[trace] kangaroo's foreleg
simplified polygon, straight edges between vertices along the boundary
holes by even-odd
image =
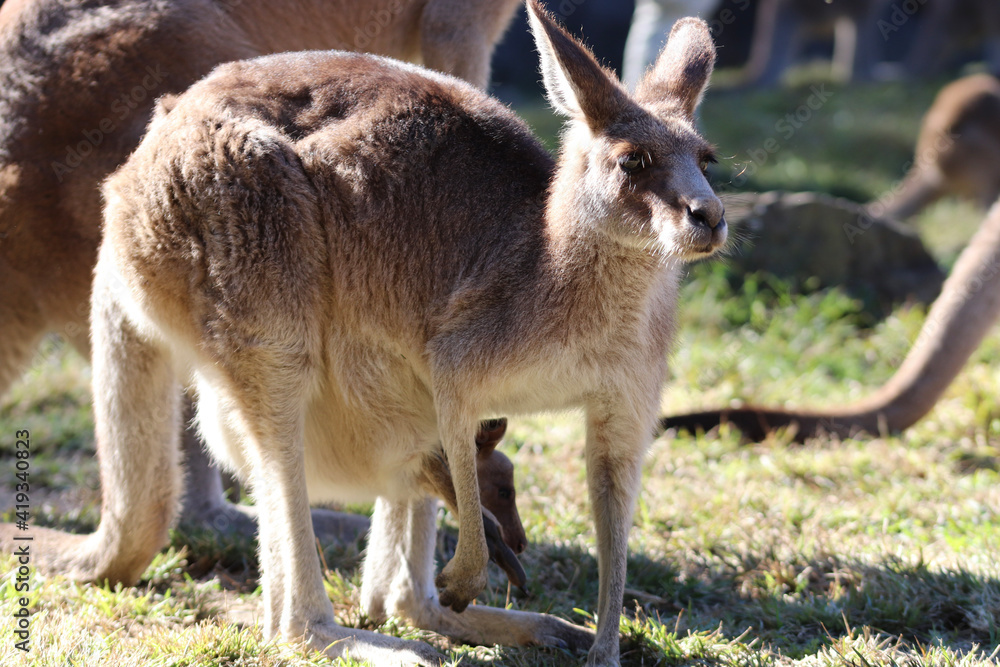
[[[474,441],[477,422],[472,412],[466,410],[456,392],[437,392],[435,399],[442,439],[454,487],[458,513],[459,535],[454,557],[446,565],[436,579],[442,604],[460,612],[485,588],[487,581],[488,546],[485,538]]]

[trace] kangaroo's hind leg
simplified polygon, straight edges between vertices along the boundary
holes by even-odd
[[[259,338],[254,349],[228,341],[214,368],[220,370],[222,376],[209,383],[199,383],[199,399],[224,408],[198,414],[213,450],[232,446],[233,442],[215,442],[220,434],[234,438],[239,450],[235,463],[246,467],[258,514],[265,635],[286,640],[305,639],[309,645],[334,657],[350,654],[351,658],[387,665],[437,664],[441,656],[428,645],[337,625],[325,590],[313,531],[305,481],[304,430],[307,388],[311,384],[306,355],[291,351],[289,341],[263,342]],[[207,422],[209,414],[217,429]]]
[[[585,650],[592,644],[594,636],[591,631],[547,614],[500,609],[481,605],[469,605],[461,614],[440,604],[434,580],[434,555],[436,539],[436,501],[430,497],[397,502],[379,498],[376,502],[367,552],[363,568],[362,607],[371,618],[378,620],[394,615],[408,619],[416,626],[471,643],[485,644],[558,646],[575,650]]]
[[[94,534],[83,536],[36,528],[32,530],[35,563],[41,568],[79,579],[134,583],[155,555],[167,542],[169,528],[176,516],[180,483],[177,440],[179,429],[179,389],[174,379],[168,352],[162,345],[140,334],[124,312],[119,298],[127,297],[120,282],[99,264],[95,279],[92,314],[94,407],[102,493],[101,523]],[[8,542],[5,528],[0,533],[5,549]]]

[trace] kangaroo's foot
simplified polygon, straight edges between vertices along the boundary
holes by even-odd
[[[369,631],[343,627],[330,622],[321,622],[308,626],[304,634],[307,642],[312,648],[321,651],[334,658],[349,657],[354,660],[365,661],[369,664],[390,667],[403,667],[418,666],[437,667],[443,663],[445,657],[428,644],[392,637]]]

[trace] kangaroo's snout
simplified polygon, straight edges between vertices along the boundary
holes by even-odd
[[[715,229],[720,223],[724,223],[724,207],[721,201],[718,197],[712,196],[712,197],[693,200],[687,204],[686,209],[687,220],[691,223],[696,225],[705,226],[711,229]]]
[[[718,197],[710,193],[706,195],[694,197],[684,203],[684,210],[680,240],[690,258],[704,257],[715,252],[725,243],[728,233],[727,224],[724,215],[724,205]]]

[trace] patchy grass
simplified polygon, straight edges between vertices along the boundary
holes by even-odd
[[[782,433],[759,445],[743,445],[737,432],[668,435],[654,442],[646,464],[644,490],[635,514],[622,634],[622,664],[846,667],[931,665],[973,667],[996,664],[1000,639],[1000,478],[999,340],[988,339],[930,416],[900,437],[859,440],[818,439],[797,447]],[[903,307],[879,320],[839,290],[797,292],[766,276],[730,277],[722,263],[695,266],[683,289],[682,325],[663,406],[670,413],[747,398],[760,403],[825,406],[858,399],[887,379],[898,366],[925,317],[923,309]],[[265,641],[260,631],[255,545],[223,543],[213,536],[174,533],[171,547],[155,559],[137,588],[106,589],[33,574],[30,585],[32,649],[28,655],[14,649],[15,562],[0,558],[0,665],[281,665],[336,664],[301,648]],[[529,578],[526,592],[511,591],[495,570],[480,603],[554,613],[578,623],[591,623],[597,596],[597,566],[585,487],[582,422],[578,413],[513,420],[504,448],[516,464],[520,509],[532,544],[522,559]],[[902,175],[921,111],[933,96],[934,86],[837,89],[811,118],[737,186],[743,189],[819,189],[861,200],[873,198]],[[99,507],[86,363],[54,339],[0,407],[0,457],[13,462],[13,432],[31,429],[34,522],[89,531],[96,523]],[[712,93],[702,113],[707,133],[736,168],[778,131],[774,124],[813,95],[808,86],[764,94]],[[579,665],[580,658],[554,649],[462,646],[392,621],[380,631],[430,641],[462,665]],[[327,587],[340,623],[371,629],[358,608],[360,544],[324,551]],[[976,219],[948,201],[917,221],[941,258],[953,257],[973,223],[956,233],[951,218]],[[11,520],[13,470],[5,465],[0,478],[0,511]],[[534,112],[547,134],[553,134],[551,115]],[[717,182],[736,189],[734,178],[719,171]],[[453,519],[443,514],[442,531],[454,534]]]

